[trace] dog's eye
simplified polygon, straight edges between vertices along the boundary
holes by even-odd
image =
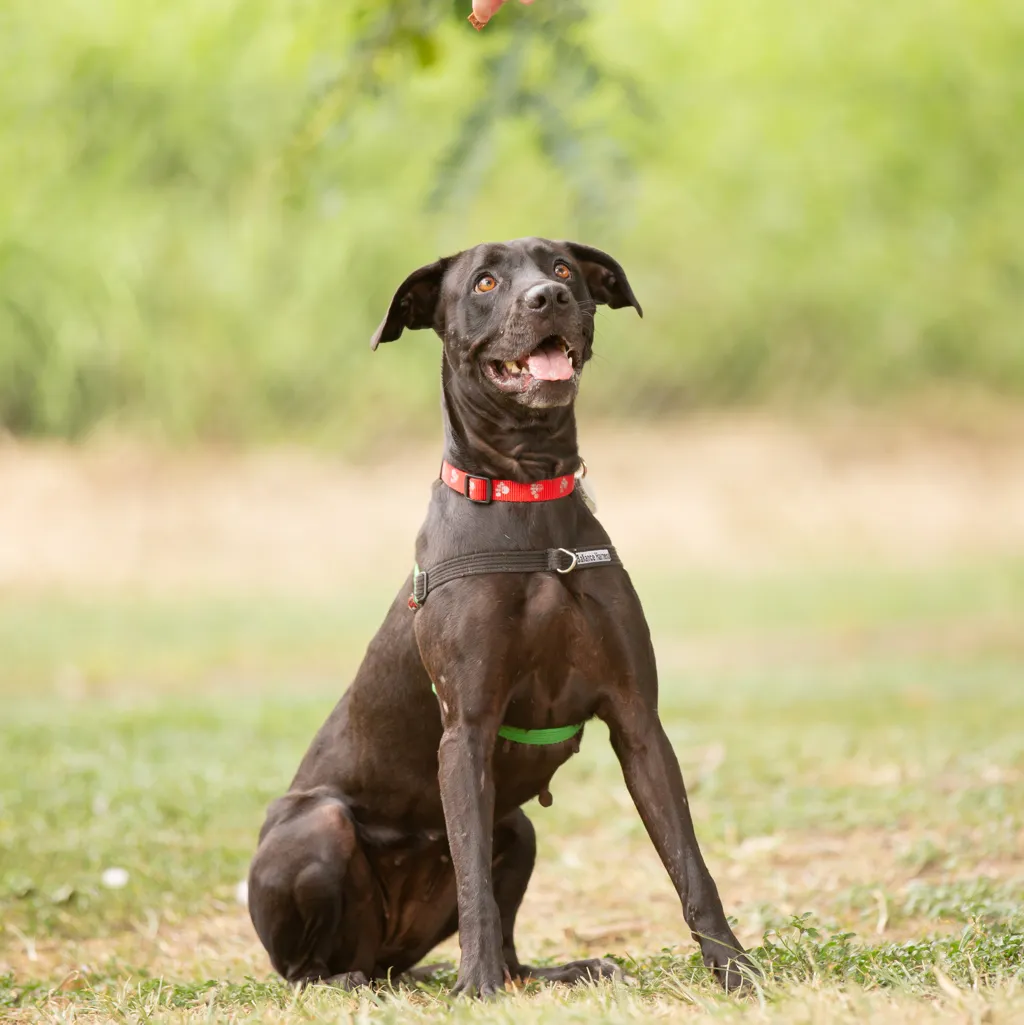
[[[478,279],[473,290],[478,293],[485,293],[491,291],[496,287],[497,283],[495,278],[489,274],[485,274]]]
[[[567,280],[572,277],[571,271],[567,264],[561,261],[557,261],[554,266],[554,272],[555,276],[563,280]]]

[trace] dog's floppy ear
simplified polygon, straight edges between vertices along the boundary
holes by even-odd
[[[599,304],[605,304],[614,309],[632,306],[642,318],[642,309],[632,290],[625,273],[620,264],[603,251],[574,242],[563,242],[565,246],[579,264],[584,274],[589,291],[593,299]]]
[[[376,349],[381,342],[390,342],[399,338],[404,329],[417,329],[435,327],[435,318],[443,277],[454,257],[447,257],[420,268],[409,275],[394,294],[387,313],[371,340],[371,349]]]

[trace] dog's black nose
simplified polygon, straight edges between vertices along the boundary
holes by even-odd
[[[549,281],[530,287],[525,294],[525,302],[527,307],[533,310],[541,310],[556,306],[563,306],[569,303],[571,294],[567,286],[558,282]]]

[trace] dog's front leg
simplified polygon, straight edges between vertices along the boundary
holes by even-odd
[[[488,997],[503,988],[505,976],[499,909],[494,897],[491,873],[495,791],[492,770],[492,756],[498,725],[471,721],[455,712],[446,723],[439,750],[439,783],[453,865],[456,878],[461,959],[455,992]]]
[[[601,714],[609,726],[612,745],[620,762],[627,787],[679,897],[686,922],[701,949],[704,961],[728,991],[744,986],[745,976],[755,971],[728,924],[716,886],[699,850],[679,763],[658,717],[656,703],[657,686],[652,654],[650,672],[643,674],[644,684],[638,689],[616,690]]]
[[[481,658],[480,645],[472,640],[490,632],[474,621],[473,613],[448,611],[440,599],[424,612],[435,613],[429,621],[420,612],[416,625],[421,655],[437,690],[444,729],[438,752],[440,792],[456,882],[461,958],[456,993],[489,997],[504,988],[506,968],[503,956],[500,914],[493,892],[492,873],[495,791],[493,772],[493,752],[504,709],[503,651]]]

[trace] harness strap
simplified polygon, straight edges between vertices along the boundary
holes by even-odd
[[[476,553],[446,559],[429,570],[422,570],[416,563],[413,573],[413,586],[408,605],[413,611],[423,605],[430,592],[448,582],[463,577],[496,573],[527,573],[552,571],[564,575],[578,569],[600,566],[622,566],[614,546],[608,545],[573,549],[556,548],[534,551]]]
[[[585,724],[580,723],[566,726],[536,729],[526,729],[503,725],[498,729],[498,736],[516,743],[535,746],[546,746],[567,741],[578,735],[583,729]],[[432,691],[437,696],[436,686],[432,684]]]

